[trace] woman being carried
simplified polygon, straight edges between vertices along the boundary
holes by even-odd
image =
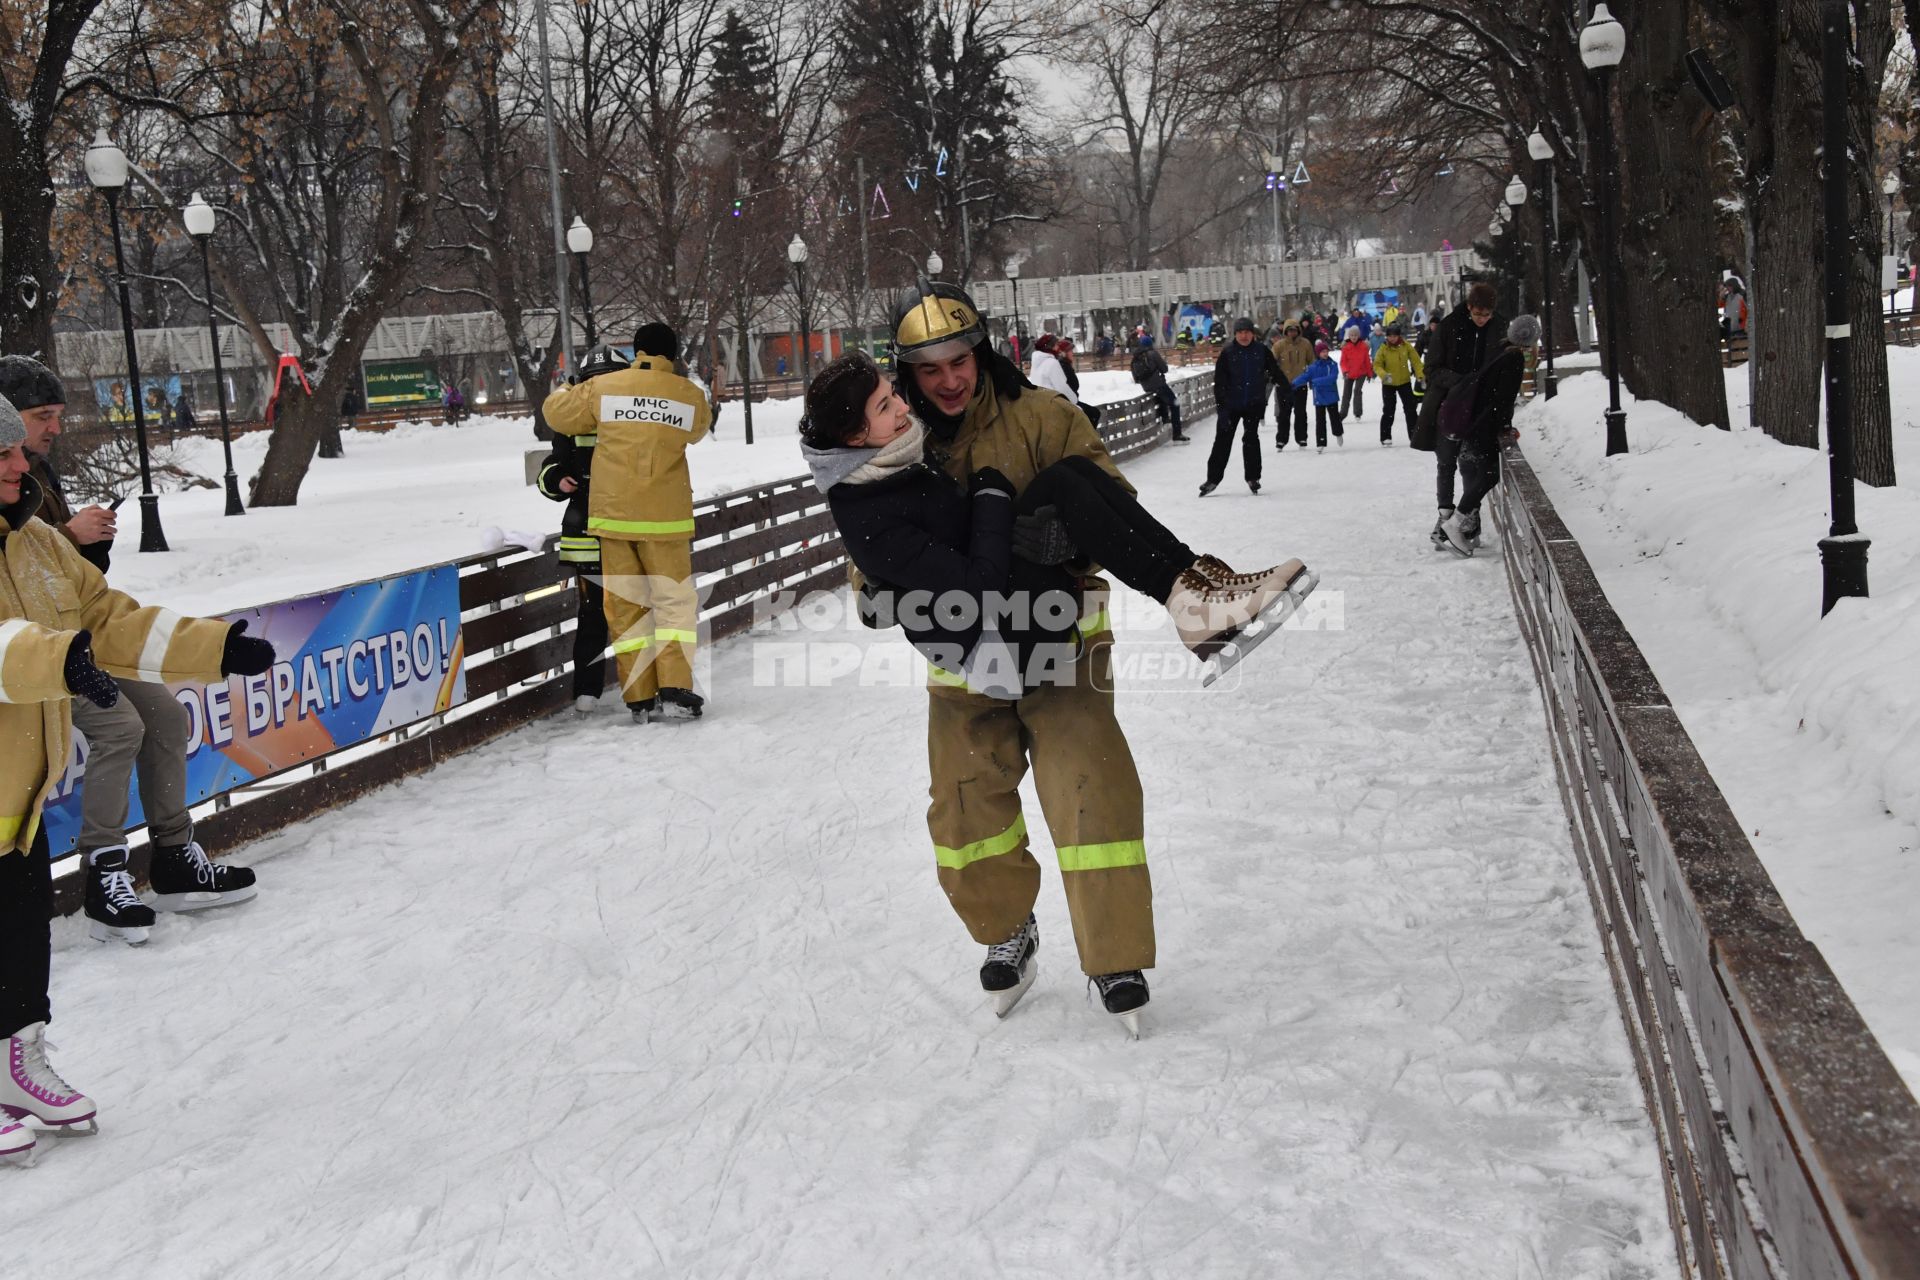
[[[856,352],[823,368],[808,389],[802,448],[818,488],[825,493],[853,563],[880,593],[918,651],[977,692],[1010,700],[1045,680],[1047,669],[1070,670],[1077,642],[1076,576],[1066,568],[1035,565],[1010,554],[1014,518],[1054,506],[1080,554],[1169,608],[1182,642],[1202,661],[1218,658],[1215,677],[1285,619],[1318,581],[1297,559],[1253,575],[1237,573],[1216,557],[1198,555],[1151,516],[1127,490],[1087,457],[1069,457],[1042,470],[1015,502],[1012,483],[990,467],[974,473],[965,489],[925,460],[926,431],[873,360]]]

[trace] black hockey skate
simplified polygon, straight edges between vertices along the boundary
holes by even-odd
[[[233,905],[249,900],[258,895],[254,872],[249,868],[210,861],[197,841],[190,841],[182,846],[154,846],[150,878],[155,894],[152,905],[159,911],[186,912]]]
[[[657,714],[658,702],[657,698],[649,698],[626,703],[633,723],[637,725],[645,725]]]
[[[653,718],[671,723],[683,722],[698,719],[703,715],[704,697],[689,690],[667,687],[663,687],[658,696],[658,707]]]
[[[1138,1040],[1141,1031],[1140,1010],[1149,1002],[1150,994],[1146,979],[1140,970],[1089,976],[1091,987],[1098,991],[1103,1005],[1108,1012],[1118,1018],[1130,1038]]]
[[[1037,975],[1037,922],[1032,913],[1006,942],[989,945],[987,958],[980,971],[981,986],[994,997],[996,1016],[1004,1018],[1023,997]]]
[[[89,922],[89,935],[98,942],[119,941],[135,946],[144,944],[155,921],[155,913],[135,892],[129,868],[129,850],[124,844],[90,852],[85,869],[83,911]]]

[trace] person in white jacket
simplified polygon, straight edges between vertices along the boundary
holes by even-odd
[[[1057,392],[1077,405],[1077,398],[1056,355],[1058,340],[1055,334],[1045,333],[1035,342],[1029,374],[1030,379],[1036,386]]]

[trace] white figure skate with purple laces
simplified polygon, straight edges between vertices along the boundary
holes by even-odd
[[[22,1029],[6,1040],[4,1070],[0,1072],[0,1116],[15,1122],[31,1119],[46,1127],[63,1133],[90,1134],[97,1132],[95,1103],[65,1082],[46,1060],[45,1023],[36,1023]],[[0,1154],[8,1143],[17,1143],[20,1137],[0,1128]],[[26,1130],[26,1144],[18,1150],[32,1151],[34,1131],[26,1125],[16,1126]]]

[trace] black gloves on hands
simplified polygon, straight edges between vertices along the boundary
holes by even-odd
[[[226,675],[258,675],[270,670],[277,654],[271,643],[244,634],[248,625],[245,619],[232,624],[225,641],[221,661],[221,674]]]
[[[1012,553],[1031,563],[1048,566],[1057,566],[1076,559],[1079,553],[1055,507],[1046,505],[1029,514],[1015,517],[1012,539]]]
[[[87,629],[77,632],[69,647],[63,668],[63,675],[67,687],[74,696],[83,697],[103,710],[116,706],[120,694],[117,684],[111,676],[95,665],[91,648],[91,634]]]
[[[1010,500],[1014,497],[1014,486],[1003,474],[991,467],[983,467],[973,473],[969,480],[968,491],[970,496],[977,497],[984,493],[993,493]]]

